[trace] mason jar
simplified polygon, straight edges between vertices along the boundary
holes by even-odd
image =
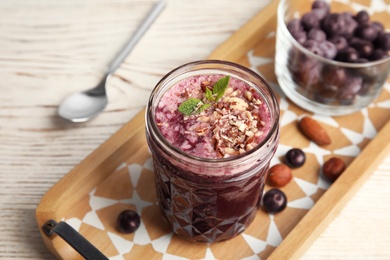
[[[261,200],[266,176],[270,161],[274,154],[279,142],[279,107],[277,99],[273,91],[263,78],[248,68],[231,62],[214,60],[205,60],[188,63],[173,70],[161,79],[152,92],[146,109],[146,131],[147,141],[153,160],[156,190],[158,203],[162,213],[171,226],[174,233],[187,240],[208,243],[226,240],[234,237],[244,231],[254,219]],[[200,75],[204,76],[211,75],[229,76],[237,84],[246,84],[253,95],[261,99],[268,113],[267,126],[268,131],[261,142],[254,147],[237,155],[225,157],[211,158],[192,154],[172,144],[162,133],[156,115],[160,101],[165,93],[185,80]],[[180,114],[175,114],[180,118]]]

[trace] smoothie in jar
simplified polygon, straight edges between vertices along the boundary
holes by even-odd
[[[244,231],[254,218],[260,202],[269,163],[277,147],[279,136],[279,108],[274,94],[265,81],[251,70],[233,63],[221,61],[199,61],[182,66],[171,72],[160,81],[152,93],[147,111],[147,139],[153,158],[158,201],[162,213],[171,225],[175,233],[188,240],[208,243],[229,239]]]

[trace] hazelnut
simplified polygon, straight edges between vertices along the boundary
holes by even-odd
[[[292,179],[292,172],[290,168],[287,165],[283,164],[276,164],[270,168],[268,172],[267,181],[270,186],[277,187],[282,187],[288,184]]]
[[[333,157],[331,158],[325,162],[322,168],[324,176],[333,182],[340,176],[345,169],[346,167],[345,163],[342,159],[335,157]]]

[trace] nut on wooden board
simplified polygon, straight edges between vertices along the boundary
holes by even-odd
[[[320,146],[328,145],[331,144],[331,139],[330,137],[323,127],[315,120],[310,117],[306,116],[305,115],[298,123],[298,127],[299,129],[306,137]]]

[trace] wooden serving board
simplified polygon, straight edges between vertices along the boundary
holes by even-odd
[[[262,259],[290,259],[300,257],[305,251],[366,180],[377,166],[390,152],[390,105],[390,95],[388,87],[374,103],[367,108],[347,116],[333,117],[314,115],[297,107],[280,93],[281,123],[281,138],[278,150],[271,164],[280,163],[286,151],[294,146],[304,150],[307,156],[307,160],[304,166],[293,170],[294,180],[283,188],[288,198],[288,207],[281,213],[272,215],[260,210],[251,226],[242,234],[231,240],[213,244],[190,243],[172,235],[168,226],[160,215],[155,192],[152,165],[145,138],[144,110],[142,111],[99,147],[49,190],[42,199],[36,211],[36,220],[40,228],[47,220],[66,221],[111,259],[160,259],[164,257],[178,259],[241,259],[256,256]],[[239,63],[251,68],[264,76],[277,91],[278,87],[273,67],[277,0],[273,2],[263,10],[210,55],[209,59],[223,59]],[[331,145],[319,147],[302,136],[296,125],[299,118],[305,115],[310,115],[317,119],[329,133],[333,141]],[[134,209],[140,214],[142,221],[140,228],[134,234],[124,235],[115,230],[115,221],[118,214],[125,209]],[[332,184],[323,178],[320,168],[324,161],[331,156],[341,157],[347,162],[348,168],[338,180]],[[47,247],[57,258],[68,259],[77,259],[82,258],[60,238],[49,238],[41,231],[42,238]]]

